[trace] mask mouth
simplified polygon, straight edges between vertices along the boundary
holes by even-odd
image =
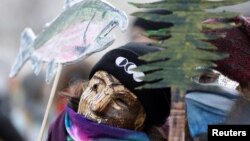
[[[84,114],[79,114],[85,117],[87,119],[91,120],[92,121],[101,124],[99,123],[104,123],[105,124],[108,120],[109,119],[104,119],[97,116],[91,112],[90,111]]]
[[[87,119],[97,123],[105,123],[103,124],[107,123],[108,119],[106,119],[102,118],[95,114],[90,110],[89,104],[88,103],[87,107],[80,107],[82,106],[78,107],[78,114],[82,116]],[[84,109],[86,110],[83,110]]]

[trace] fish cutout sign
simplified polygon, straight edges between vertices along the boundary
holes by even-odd
[[[21,35],[20,47],[19,52],[14,64],[11,69],[9,76],[12,77],[16,76],[26,62],[30,60],[32,65],[32,69],[34,73],[38,75],[44,63],[48,63],[46,73],[46,82],[50,82],[57,72],[57,68],[59,64],[63,64],[73,63],[84,59],[94,53],[102,50],[106,48],[112,44],[115,39],[114,35],[107,35],[111,30],[117,26],[119,27],[121,31],[125,31],[128,26],[128,19],[125,13],[116,8],[104,0],[65,0],[64,11],[56,18],[51,22],[46,25],[41,33],[36,36],[33,31],[29,28],[24,29]]]

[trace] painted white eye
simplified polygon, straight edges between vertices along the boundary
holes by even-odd
[[[134,80],[137,82],[142,82],[144,80],[142,78],[146,75],[142,72],[134,72],[133,75]]]
[[[122,57],[118,57],[115,62],[118,67],[123,67],[127,65],[128,61],[126,58]]]
[[[134,64],[132,64],[128,66],[127,69],[127,73],[130,74],[135,73],[134,69],[138,67]]]
[[[142,72],[138,72],[133,70],[137,68],[137,65],[132,62],[129,62],[127,58],[122,57],[118,57],[115,62],[118,67],[123,67],[125,72],[128,74],[129,74],[133,75],[133,79],[137,82],[141,82],[143,81],[142,78],[143,77],[146,75]]]

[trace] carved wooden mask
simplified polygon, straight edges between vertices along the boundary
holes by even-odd
[[[134,130],[138,130],[142,129],[146,116],[143,106],[135,95],[121,84],[116,78],[104,71],[97,71],[90,80],[88,85],[86,89],[82,93],[79,105],[78,112],[80,114],[91,120],[95,121],[99,123],[102,123],[116,127],[130,129]]]

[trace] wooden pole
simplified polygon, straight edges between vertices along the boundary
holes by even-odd
[[[171,103],[170,120],[170,125],[168,141],[185,141],[185,135],[186,119],[185,108],[184,95],[180,94],[180,93],[176,91],[172,93]]]
[[[42,125],[40,129],[39,135],[38,137],[38,141],[42,141],[43,137],[43,136],[47,122],[48,118],[49,112],[51,108],[53,101],[54,98],[56,93],[56,90],[59,80],[62,70],[62,64],[59,64],[56,76],[55,75],[55,80],[54,80],[50,95],[48,103],[46,109],[43,120]]]

